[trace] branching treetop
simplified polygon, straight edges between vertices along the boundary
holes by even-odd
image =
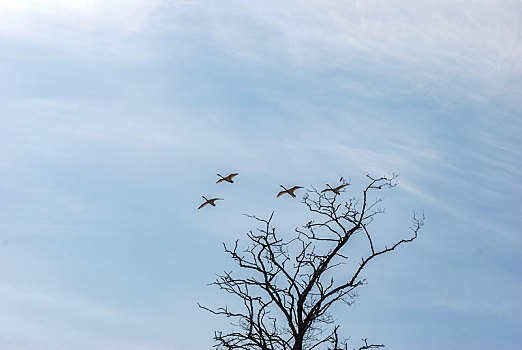
[[[225,250],[241,269],[241,277],[229,272],[219,275],[212,284],[239,298],[243,305],[243,310],[237,311],[224,307],[213,309],[199,305],[214,314],[223,315],[232,319],[236,330],[228,333],[217,331],[215,335],[216,347],[220,349],[277,350],[348,349],[347,340],[340,340],[338,334],[339,325],[335,325],[334,319],[329,312],[330,307],[339,301],[351,305],[354,301],[358,287],[366,283],[361,275],[364,268],[378,256],[391,252],[401,245],[414,241],[424,221],[424,216],[419,217],[414,213],[412,218],[411,233],[408,237],[379,248],[375,246],[369,226],[376,217],[385,212],[380,206],[383,197],[370,199],[370,192],[396,187],[398,176],[374,178],[368,175],[369,182],[358,200],[354,197],[344,201],[339,200],[349,184],[344,179],[336,191],[319,191],[313,187],[307,190],[302,202],[314,216],[314,219],[295,229],[294,237],[287,239],[280,238],[272,224],[273,214],[267,219],[249,216],[261,224],[261,228],[247,234],[250,244],[240,251],[238,240],[231,246],[224,245]],[[355,235],[364,235],[369,249],[356,257],[345,255],[346,246]],[[349,259],[356,258],[360,261],[352,271],[340,268]],[[360,350],[384,347],[382,344],[368,344],[365,338]]]

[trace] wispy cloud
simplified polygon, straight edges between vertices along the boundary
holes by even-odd
[[[36,45],[41,48],[52,47],[58,52],[63,53],[87,60],[112,60],[124,57],[128,59],[150,59],[151,51],[142,39],[140,35],[149,30],[151,11],[158,7],[159,1],[152,0],[148,1],[137,0],[125,1],[116,1],[82,0],[78,1],[46,0],[26,1],[8,0],[0,2],[0,38],[26,45]]]
[[[521,11],[522,4],[516,0],[486,1],[423,1],[403,0],[391,3],[384,1],[335,1],[323,2],[303,1],[250,3],[233,1],[208,2],[204,1],[174,1],[167,4],[159,1],[65,1],[61,0],[21,1],[3,1],[0,7],[0,36],[8,38],[58,46],[62,50],[83,48],[83,55],[89,52],[138,58],[160,57],[159,53],[168,54],[172,59],[178,52],[193,50],[190,38],[198,38],[209,45],[234,57],[275,65],[285,63],[314,69],[337,68],[356,71],[366,75],[384,71],[404,81],[401,89],[413,91],[420,90],[436,98],[441,88],[457,92],[462,96],[474,100],[484,100],[495,96],[515,93],[513,86],[519,82],[522,70],[522,44],[519,34],[522,28],[517,14]],[[167,46],[161,35],[169,35],[171,39]],[[145,38],[154,38],[147,44]]]
[[[516,14],[522,6],[520,2],[511,0],[492,3],[488,1],[416,1],[405,0],[391,3],[384,1],[338,1],[319,3],[310,1],[278,3],[270,2],[254,5],[247,3],[238,4],[232,1],[211,5],[205,8],[206,19],[205,24],[211,34],[229,54],[274,63],[282,59],[309,67],[349,67],[367,72],[386,70],[391,73],[401,76],[411,84],[412,89],[426,89],[426,84],[446,88],[468,89],[460,92],[470,98],[486,98],[496,94],[510,92],[512,76],[520,76],[522,69],[522,47],[519,35],[521,25]],[[480,90],[474,87],[473,83],[483,84]]]
[[[30,304],[36,307],[41,307],[57,311],[64,311],[78,317],[82,317],[95,320],[109,322],[132,323],[140,322],[138,318],[123,314],[107,306],[103,306],[97,303],[71,298],[71,296],[48,292],[43,292],[40,288],[31,292],[28,288],[17,288],[3,284],[0,289],[0,295],[3,300],[9,300],[10,305],[17,304]]]

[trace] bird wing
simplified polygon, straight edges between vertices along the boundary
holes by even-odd
[[[349,185],[350,184],[343,184],[339,186],[338,187],[337,189],[339,190]]]
[[[240,174],[236,173],[233,173],[229,175],[230,180],[231,179]]]
[[[210,203],[208,201],[202,204],[198,207],[198,210],[202,208],[206,205]]]
[[[220,183],[221,182],[226,181],[224,180],[226,179],[223,178],[219,179],[217,182],[216,180],[216,184]]]
[[[324,192],[332,191],[332,189],[327,189],[329,188],[322,190],[321,193],[326,193]]]
[[[276,197],[277,198],[278,198],[284,194],[289,192],[285,191],[287,190],[282,190],[284,191],[279,192]]]

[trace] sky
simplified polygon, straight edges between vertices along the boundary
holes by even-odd
[[[0,0],[0,346],[0,350],[201,350],[210,348],[214,329],[231,329],[227,321],[200,311],[196,302],[211,306],[235,302],[208,285],[218,273],[235,268],[222,251],[222,242],[245,241],[247,231],[257,227],[244,213],[267,217],[274,210],[274,224],[284,236],[308,221],[305,206],[290,198],[274,198],[281,185],[323,186],[344,176],[353,182],[345,196],[357,196],[366,183],[365,175],[399,174],[399,186],[385,193],[386,214],[373,227],[383,245],[408,232],[412,210],[425,213],[426,221],[418,240],[379,260],[365,270],[367,282],[354,305],[333,310],[345,336],[356,342],[362,338],[387,345],[386,349],[465,350],[516,350],[522,342],[522,94],[522,0],[442,0],[264,1],[54,0]],[[226,198],[215,208],[195,209],[202,203],[202,195]],[[215,184],[217,173],[239,172],[235,184]]]

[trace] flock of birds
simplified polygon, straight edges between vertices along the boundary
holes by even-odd
[[[282,185],[279,186],[283,188],[283,190],[279,192],[276,196],[277,199],[285,194],[287,194],[294,198],[296,198],[295,191],[305,187],[299,186],[294,186],[290,188],[287,188]],[[342,184],[334,188],[327,184],[327,188],[321,191],[321,193],[332,192],[339,196],[341,190],[345,187],[349,185],[349,183],[342,183]],[[219,174],[216,175],[220,178],[216,181],[216,185],[222,182],[234,183],[233,178],[239,175],[238,173],[232,173],[225,177]],[[211,198],[209,199],[204,196],[201,197],[206,201],[198,207],[198,210],[208,205],[215,207],[216,206],[215,202],[219,200],[225,200],[222,198]],[[339,182],[343,182],[343,177],[339,178]]]

